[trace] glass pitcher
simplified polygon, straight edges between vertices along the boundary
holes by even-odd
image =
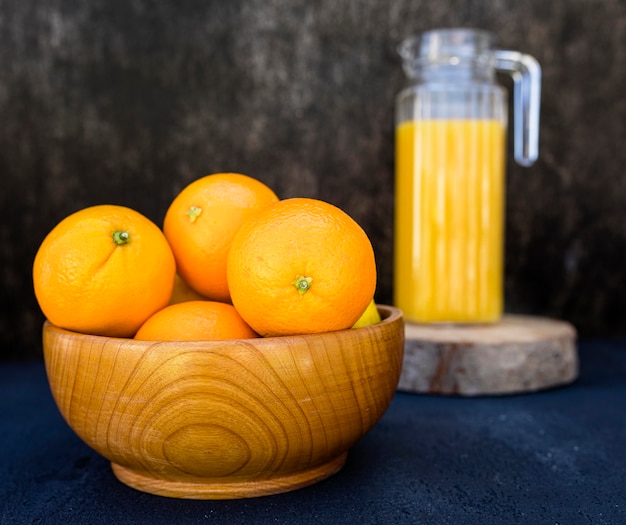
[[[503,265],[506,133],[508,109],[505,89],[496,83],[496,70],[510,74],[514,82],[514,158],[520,165],[529,166],[537,159],[541,71],[536,59],[518,52],[493,49],[494,37],[490,32],[470,29],[438,29],[403,41],[398,49],[410,84],[398,94],[396,101],[396,160],[394,274],[394,303],[403,310],[406,320],[424,323],[491,323],[501,318],[503,307]]]

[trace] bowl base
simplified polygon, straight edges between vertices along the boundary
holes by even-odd
[[[291,491],[317,483],[337,473],[344,466],[347,456],[347,451],[328,462],[307,470],[288,474],[278,474],[270,478],[242,480],[234,482],[220,481],[218,477],[210,480],[181,480],[157,478],[144,471],[134,470],[111,462],[112,471],[118,480],[130,487],[143,492],[173,498],[204,500],[235,499],[250,498],[281,493]]]

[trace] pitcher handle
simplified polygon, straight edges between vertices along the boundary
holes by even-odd
[[[514,51],[502,50],[495,50],[496,68],[501,71],[510,74],[514,82],[514,157],[517,163],[523,166],[530,166],[538,159],[539,124],[541,85],[541,68],[537,60],[531,56]]]

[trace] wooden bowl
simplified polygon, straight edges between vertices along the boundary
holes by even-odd
[[[379,306],[382,322],[361,328],[313,335],[206,342],[153,342],[85,335],[64,330],[46,322],[43,328],[43,347],[47,374],[54,399],[67,423],[89,446],[111,461],[113,472],[120,481],[140,491],[172,497],[199,499],[222,499],[252,497],[289,491],[313,484],[337,472],[343,466],[349,449],[376,424],[388,407],[397,387],[403,359],[404,333],[401,311],[390,306]]]

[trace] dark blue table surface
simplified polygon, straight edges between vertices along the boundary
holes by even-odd
[[[345,467],[337,474],[319,484],[289,493],[246,500],[216,501],[177,500],[140,493],[116,481],[106,460],[84,445],[62,419],[50,394],[42,363],[16,363],[0,365],[0,523],[5,524],[197,524],[472,524],[626,524],[626,344],[603,342],[580,343],[581,376],[573,385],[538,393],[501,397],[463,398],[397,393],[389,409],[374,429],[351,450]]]

